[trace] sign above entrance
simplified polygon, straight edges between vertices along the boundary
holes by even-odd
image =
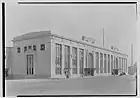
[[[82,40],[93,44],[95,43],[95,39],[91,37],[82,36]]]

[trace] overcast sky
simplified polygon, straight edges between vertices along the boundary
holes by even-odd
[[[135,4],[120,4],[122,5],[115,4],[111,5],[111,4],[107,5],[103,4],[104,5],[95,4],[85,5],[87,4],[81,5],[19,5],[16,3],[7,2],[6,7],[6,46],[12,46],[11,40],[16,36],[20,35],[34,31],[38,31],[51,30],[53,34],[54,33],[57,34],[71,38],[78,40],[81,40],[81,36],[85,36],[92,37],[95,39],[95,45],[100,46],[102,46],[102,28],[104,28],[105,38],[105,48],[111,49],[110,48],[110,46],[113,45],[119,48],[120,52],[126,53],[129,57],[128,62],[130,65],[130,48],[131,44],[134,44],[134,48],[135,48],[136,42],[136,15]]]

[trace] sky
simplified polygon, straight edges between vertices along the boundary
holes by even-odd
[[[130,64],[131,50],[131,44],[133,44],[135,51],[136,45],[136,8],[134,4],[122,4],[120,5],[116,4],[110,5],[112,4],[94,4],[86,5],[88,4],[80,5],[46,5],[20,5],[14,2],[10,2],[6,3],[6,46],[12,46],[12,38],[26,33],[37,31],[51,30],[51,32],[60,35],[68,37],[73,39],[80,40],[81,40],[82,36],[84,36],[91,37],[95,39],[95,45],[98,46],[102,47],[103,43],[102,27],[103,29],[104,27],[105,43],[105,48],[110,49],[111,45],[116,46],[119,50],[119,51],[123,53],[128,54],[128,64]],[[134,50],[134,61],[135,59],[135,52]]]

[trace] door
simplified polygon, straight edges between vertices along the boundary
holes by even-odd
[[[34,73],[34,68],[33,63],[34,65],[33,59],[33,55],[29,54],[31,55],[26,55],[27,61],[27,75],[33,75]]]

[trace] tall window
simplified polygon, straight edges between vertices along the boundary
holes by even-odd
[[[121,69],[121,57],[119,57],[119,64],[118,68]]]
[[[116,69],[118,69],[118,57],[116,57]]]
[[[106,65],[107,61],[106,58],[106,54],[104,54],[104,73],[107,73],[107,63]]]
[[[77,48],[74,48],[73,46],[72,51],[72,64],[73,68],[72,72],[73,74],[77,74]]]
[[[124,70],[123,65],[124,67],[123,61],[123,57],[122,60],[122,72]]]
[[[69,46],[65,46],[65,68],[68,68],[69,70],[70,66],[70,47]]]
[[[127,67],[127,57],[126,60],[126,73],[128,68]]]
[[[103,73],[103,53],[100,53],[100,73]]]
[[[80,74],[83,74],[84,66],[84,50],[83,49],[79,49],[79,60],[80,70]]]
[[[96,52],[96,72],[99,73],[99,54],[100,53]]]
[[[113,64],[114,66],[113,61],[113,55],[111,55],[111,73],[113,70]]]
[[[110,73],[110,55],[108,53],[108,73]]]
[[[61,69],[62,71],[62,46],[60,44],[56,44],[56,57],[55,61],[56,67],[56,74],[61,74],[62,73]]]

